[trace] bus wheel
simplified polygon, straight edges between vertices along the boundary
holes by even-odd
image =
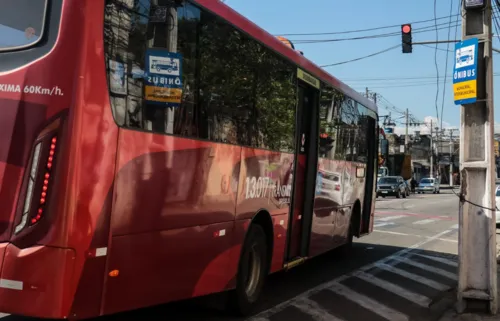
[[[231,311],[242,316],[247,315],[250,313],[258,299],[262,290],[268,270],[268,261],[267,257],[268,251],[266,241],[266,235],[262,227],[257,224],[251,224],[243,246],[238,269],[236,283],[236,288],[232,294],[230,294],[229,305]]]

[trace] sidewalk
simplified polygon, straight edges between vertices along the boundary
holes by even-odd
[[[438,321],[479,321],[486,320],[491,321],[495,320],[496,321],[500,321],[500,308],[496,316],[492,316],[487,313],[487,310],[483,313],[479,312],[477,313],[469,313],[457,314],[455,307],[450,308]],[[497,231],[497,262],[500,258],[500,236]],[[497,267],[497,290],[499,293],[498,298],[500,298],[500,271]]]

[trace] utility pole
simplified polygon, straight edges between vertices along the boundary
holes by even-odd
[[[453,181],[453,166],[452,157],[454,153],[453,133],[456,129],[450,128],[452,129],[449,129],[450,136],[449,149],[450,153],[449,158],[449,183],[450,187],[453,187],[454,186]]]
[[[491,314],[496,314],[498,306],[497,295],[496,228],[495,219],[495,200],[494,196],[495,178],[493,145],[494,125],[492,46],[492,45],[492,0],[477,1],[462,1],[462,39],[474,44],[473,60],[477,60],[477,66],[467,70],[467,77],[461,80],[459,74],[454,79],[455,102],[461,103],[460,158],[461,187],[459,209],[459,275],[457,297],[458,301],[457,309],[460,313],[467,309],[467,304],[474,301],[486,303]],[[468,54],[460,50],[461,43],[456,46],[456,55],[461,57],[454,68],[466,69],[460,60]],[[467,7],[479,4],[479,8]]]
[[[408,152],[408,135],[409,117],[409,112],[407,107],[405,114],[406,119],[405,140],[405,154],[409,153]]]
[[[434,159],[433,154],[434,150],[433,137],[433,122],[431,118],[430,131],[430,176],[431,178],[434,177],[433,166]]]

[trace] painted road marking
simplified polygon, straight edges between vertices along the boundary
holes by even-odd
[[[419,294],[409,291],[408,290],[388,281],[380,279],[373,275],[364,273],[360,273],[357,277],[365,281],[373,284],[388,291],[392,292],[400,296],[425,308],[429,307],[430,303],[431,303],[431,299]]]
[[[438,221],[438,219],[423,219],[425,220],[421,220],[414,222],[413,223],[413,224],[418,225],[423,225],[431,223]]]
[[[415,281],[435,289],[440,291],[444,291],[448,289],[450,287],[448,286],[438,282],[404,270],[398,268],[394,266],[381,263],[383,264],[377,264],[376,267],[399,275]]]
[[[349,300],[375,313],[391,320],[409,320],[410,318],[402,312],[396,311],[373,299],[357,293],[340,283],[345,280],[355,277],[361,276],[361,278],[367,274],[365,272],[370,271],[370,275],[374,275],[385,270],[398,274],[408,279],[413,280],[438,290],[445,290],[451,288],[440,283],[412,273],[405,271],[400,267],[393,267],[406,259],[410,262],[414,262],[407,257],[413,256],[415,250],[428,243],[439,240],[443,236],[453,231],[449,229],[424,239],[407,248],[401,250],[391,255],[373,263],[364,266],[355,271],[341,276],[330,281],[317,286],[296,296],[290,300],[283,302],[248,319],[248,321],[269,321],[272,316],[293,305],[298,302],[302,312],[312,315],[312,311],[303,311],[308,309],[312,309],[315,305],[308,305],[304,299],[311,300],[312,296],[324,290],[332,291],[345,297]],[[324,312],[328,313],[331,321],[330,313],[321,308],[316,316],[316,320],[325,320],[320,318],[321,316],[325,317]],[[442,273],[451,274],[451,273],[440,270]],[[395,294],[402,293],[399,289]],[[423,300],[421,296],[418,300]],[[420,301],[421,305],[424,302]]]
[[[365,308],[370,310],[379,315],[389,320],[398,321],[408,321],[409,317],[398,311],[392,309],[366,296],[356,292],[343,285],[339,283],[334,283],[327,289],[345,297],[352,301],[357,303]]]
[[[382,223],[374,223],[373,227],[376,228],[385,226],[394,225],[396,224],[392,222],[384,222]]]
[[[416,262],[407,258],[395,257],[394,259],[404,263],[412,265],[419,268],[433,273],[438,274],[451,279],[453,280],[457,280],[457,275],[454,273],[448,272],[441,269]]]
[[[389,216],[381,218],[377,218],[376,221],[390,221],[406,217],[405,215],[398,215],[394,216]]]
[[[414,255],[422,257],[439,262],[445,264],[449,265],[453,267],[458,267],[458,263],[454,261],[444,258],[421,254],[417,253],[418,254],[414,254]]]
[[[316,321],[344,321],[336,317],[331,314],[327,311],[322,308],[319,304],[314,301],[307,298],[302,298],[302,299],[295,301],[292,305],[300,310],[305,313],[309,315]]]
[[[422,238],[430,238],[429,236],[417,235],[419,234],[404,233],[391,231],[379,230],[374,230],[374,232],[389,234],[395,235],[406,236],[410,236]],[[436,240],[447,242],[458,243],[458,240],[449,239],[443,238],[439,238]],[[374,228],[378,226],[374,224]]]

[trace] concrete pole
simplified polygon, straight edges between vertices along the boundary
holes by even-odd
[[[467,303],[475,301],[484,303],[491,314],[496,314],[498,309],[496,246],[495,202],[494,193],[495,188],[493,143],[494,127],[493,84],[492,48],[492,0],[485,0],[485,10],[466,10],[463,0],[462,23],[462,39],[478,38],[479,42],[477,58],[477,102],[461,106],[460,159],[461,187],[459,209],[459,275],[457,297],[457,309],[460,313],[467,309]]]
[[[433,122],[431,118],[430,135],[430,176],[431,178],[434,177],[433,165],[434,159],[433,154],[434,150],[433,141]]]
[[[453,129],[451,129],[449,130],[450,134],[450,138],[449,153],[450,153],[449,158],[449,186],[452,187],[453,187],[453,164],[452,160],[453,150],[453,139],[452,141],[453,135]]]
[[[409,153],[408,152],[408,135],[409,117],[409,112],[407,107],[405,115],[406,117],[405,139],[405,154]]]

